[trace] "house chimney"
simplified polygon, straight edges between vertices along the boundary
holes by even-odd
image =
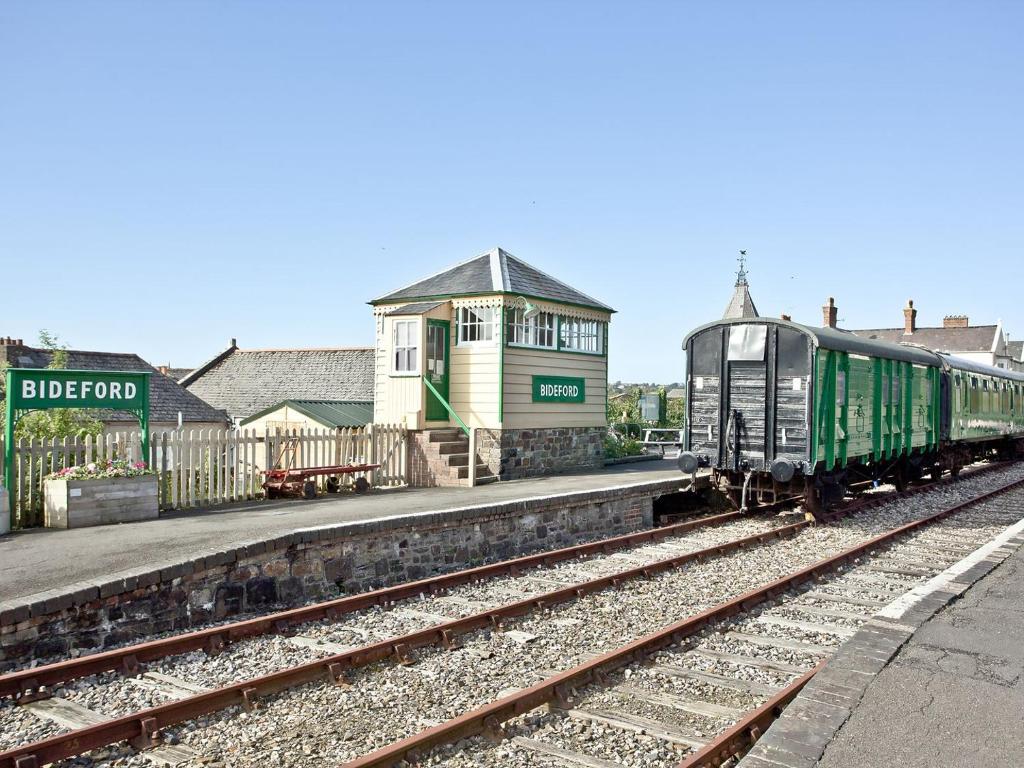
[[[233,348],[237,348],[237,342],[236,338],[231,338],[230,343],[230,347]]]
[[[787,314],[781,314],[781,319],[785,321],[792,321],[792,316]]]
[[[823,326],[831,328],[837,328],[837,315],[838,311],[833,297],[829,297],[827,304],[822,307],[823,313]]]
[[[904,335],[912,335],[916,330],[916,323],[917,311],[914,307],[912,299],[909,299],[907,307],[903,309],[905,320],[904,331]]]
[[[169,373],[169,366],[165,365],[162,365],[158,366],[158,372],[164,375],[168,375]]]
[[[969,318],[965,315],[950,315],[944,317],[943,324],[943,328],[965,328],[969,327]]]

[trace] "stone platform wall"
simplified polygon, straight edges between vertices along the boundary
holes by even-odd
[[[0,674],[26,665],[32,661],[98,650],[163,632],[188,630],[208,622],[277,605],[292,607],[311,600],[358,592],[542,550],[559,548],[592,539],[639,530],[652,524],[653,498],[679,489],[676,481],[665,481],[527,500],[312,529],[162,567],[114,574],[101,582],[74,583],[65,590],[48,592],[0,603]]]

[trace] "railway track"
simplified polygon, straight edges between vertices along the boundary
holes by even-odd
[[[570,670],[539,674],[522,689],[345,764],[346,768],[392,765],[403,758],[423,765],[468,766],[562,765],[604,768],[625,764],[708,768],[729,765],[745,752],[832,653],[874,613],[921,582],[935,576],[1024,516],[1024,479],[902,525],[609,652],[594,655]]]
[[[137,754],[120,746],[90,755],[101,764],[196,764],[220,760],[237,765],[277,764],[334,765],[518,687],[539,669],[565,667],[565,648],[577,646],[569,661],[587,663],[588,655],[702,609],[743,587],[760,568],[782,569],[788,560],[802,562],[826,549],[863,538],[893,520],[914,517],[911,509],[873,511],[874,522],[850,520],[843,526],[812,528],[808,523],[718,516],[652,532],[584,545],[586,560],[565,550],[409,585],[321,605],[208,630],[202,638],[173,638],[155,649],[120,649],[114,656],[90,662],[107,665],[99,676],[69,662],[20,674],[16,690],[25,704],[0,708],[0,764],[25,768],[130,739],[137,748],[153,747],[162,731],[163,746]],[[995,483],[1011,469],[932,491],[931,495],[969,494],[973,485]],[[211,658],[198,649],[218,650],[209,637],[238,641]],[[28,702],[43,684],[54,697]],[[127,676],[109,666],[120,659],[122,671],[142,676]],[[586,617],[604,616],[596,629]]]

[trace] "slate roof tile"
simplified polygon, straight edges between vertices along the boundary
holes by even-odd
[[[482,255],[448,268],[443,271],[373,300],[370,304],[384,304],[392,302],[448,296],[496,293],[522,294],[527,296],[600,309],[613,313],[612,308],[517,258],[499,247]]]
[[[208,364],[199,368],[182,381],[189,390],[215,406],[226,410],[232,419],[241,420],[286,400],[347,401],[373,402],[375,353],[373,348],[306,349],[278,350],[243,350],[232,347]]]
[[[865,338],[898,343],[910,342],[937,351],[962,352],[988,352],[992,351],[998,325],[980,325],[963,328],[918,327],[913,334],[905,335],[904,328],[896,328],[853,330],[852,333]]]

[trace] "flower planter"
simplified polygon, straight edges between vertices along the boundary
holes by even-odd
[[[133,477],[115,477],[84,479],[47,479],[44,484],[44,525],[50,528],[74,528],[154,519],[158,518],[157,476],[151,474]]]

